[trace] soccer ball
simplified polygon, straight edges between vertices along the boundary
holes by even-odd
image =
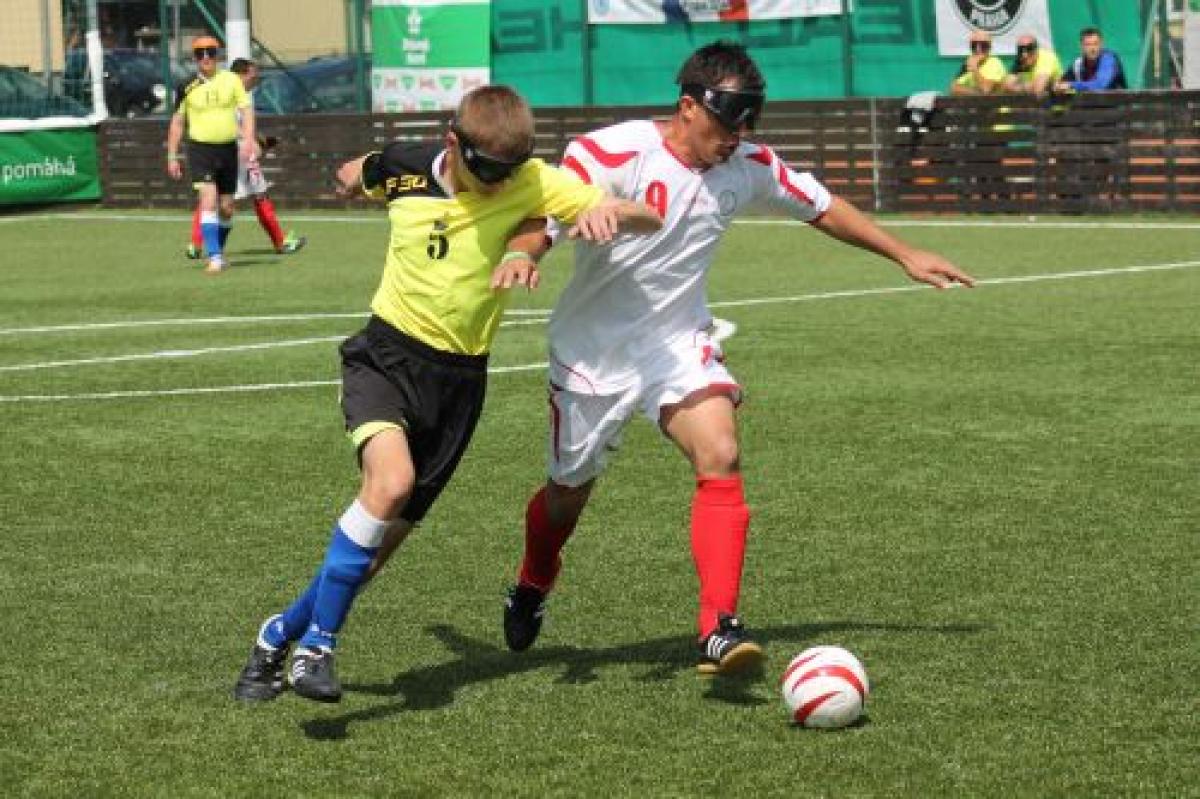
[[[861,716],[869,690],[868,678],[860,661],[848,650],[835,646],[816,646],[803,651],[791,661],[781,680],[782,695],[791,713],[795,724],[809,728],[835,729],[850,725]]]

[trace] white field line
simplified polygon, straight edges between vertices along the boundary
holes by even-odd
[[[205,348],[166,350],[115,356],[103,356],[90,358],[40,362],[10,365],[0,365],[0,373],[126,362],[185,358],[220,353],[229,353],[291,347],[320,343],[338,342],[346,339],[346,334],[341,335]],[[535,319],[501,323],[504,327],[544,324],[548,319]]]
[[[41,362],[0,366],[0,372],[29,371],[67,367],[167,359],[180,359],[218,353],[226,353],[264,350],[309,345],[343,340],[345,336],[320,337],[205,348],[168,350],[113,356]]]
[[[124,391],[82,394],[38,395],[0,395],[0,403],[128,398],[251,391],[336,385],[336,381],[305,382],[133,391]],[[178,350],[94,359],[0,366],[0,371],[14,371],[120,361],[183,357],[219,352],[254,350],[340,340],[343,336],[337,336],[194,350]],[[976,285],[987,286],[1030,283],[1056,280],[1103,277],[1200,267],[1198,260],[1157,264],[997,278],[978,281]],[[710,306],[724,308],[870,296],[928,290],[933,290],[924,284],[870,289],[852,290],[814,294],[715,302]],[[491,367],[488,372],[495,374],[527,371],[545,367],[544,362],[508,367]],[[542,324],[544,319],[502,323],[503,325]]]
[[[1081,278],[1114,276],[1135,273],[1176,270],[1200,266],[1200,260],[1180,262],[1064,272],[976,280],[976,286],[991,286]],[[774,297],[714,302],[710,303],[710,307],[721,308],[785,303],[889,294],[929,290],[933,288],[922,283],[902,286],[832,292],[786,297]],[[950,288],[961,288],[955,284]]]
[[[1045,221],[1027,220],[986,220],[964,219],[960,220],[916,219],[909,220],[880,218],[875,220],[884,227],[974,228],[1055,229],[1086,230],[1099,229],[1124,230],[1200,230],[1200,224],[1183,222],[1093,221],[1049,219]],[[810,223],[788,219],[766,218],[747,218],[734,220],[735,225],[765,225],[806,226]]]
[[[306,321],[348,319],[365,319],[369,314],[364,311],[350,313],[320,313],[214,317],[178,318],[71,324],[6,328],[0,328],[0,336],[40,333],[74,332],[176,326],[202,326],[228,324],[245,324],[265,322]],[[506,312],[506,316],[537,317],[530,321],[514,321],[502,322],[501,326],[516,326],[544,322],[549,315],[549,309],[513,309]]]
[[[1120,221],[1095,221],[1051,219],[1044,221],[1031,220],[955,219],[893,219],[883,218],[878,220],[881,224],[891,227],[940,227],[1090,229],[1135,230],[1200,230],[1200,224],[1184,222]],[[50,213],[0,216],[0,224],[28,221],[50,221],[147,222],[181,224],[181,220],[186,221],[186,214],[113,214],[85,212],[57,214]],[[306,224],[337,223],[370,224],[387,224],[387,216],[364,215],[326,216],[289,215],[289,219]],[[781,218],[744,218],[733,221],[739,225],[763,225],[806,226],[807,223]]]
[[[41,395],[16,395],[0,396],[0,403],[56,402],[78,400],[101,400],[222,394],[339,386],[340,380],[296,381],[290,382],[147,390],[130,390],[73,394]],[[501,374],[546,369],[546,362],[514,366],[489,368],[489,374]]]

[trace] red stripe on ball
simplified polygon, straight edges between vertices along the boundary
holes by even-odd
[[[820,676],[836,677],[842,679],[855,688],[861,698],[865,699],[866,691],[862,683],[854,672],[845,666],[835,665],[817,667],[801,675],[789,689],[793,691],[802,683]]]
[[[795,710],[793,714],[793,718],[796,723],[803,725],[807,718],[823,703],[828,699],[836,695],[838,691],[830,691],[811,700]]]
[[[790,665],[781,678],[781,685],[786,683],[789,677],[796,671],[820,655],[822,653],[816,653],[797,661]]]

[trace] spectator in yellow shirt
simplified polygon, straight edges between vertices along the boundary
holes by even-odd
[[[950,94],[955,95],[983,95],[1002,92],[1007,73],[999,58],[991,54],[992,43],[990,34],[985,31],[973,31],[969,39],[971,54],[965,59],[959,74],[950,84]]]
[[[1061,80],[1063,71],[1060,59],[1052,50],[1040,48],[1036,38],[1027,34],[1019,37],[1017,41],[1016,56],[1012,73],[1005,79],[1005,89],[1013,93],[1030,94],[1040,98],[1047,96]]]

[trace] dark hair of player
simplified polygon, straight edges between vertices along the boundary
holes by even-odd
[[[696,50],[681,67],[675,81],[678,85],[696,84],[713,89],[730,78],[737,78],[736,90],[763,93],[766,87],[766,82],[754,61],[742,45],[731,41],[719,40]]]

